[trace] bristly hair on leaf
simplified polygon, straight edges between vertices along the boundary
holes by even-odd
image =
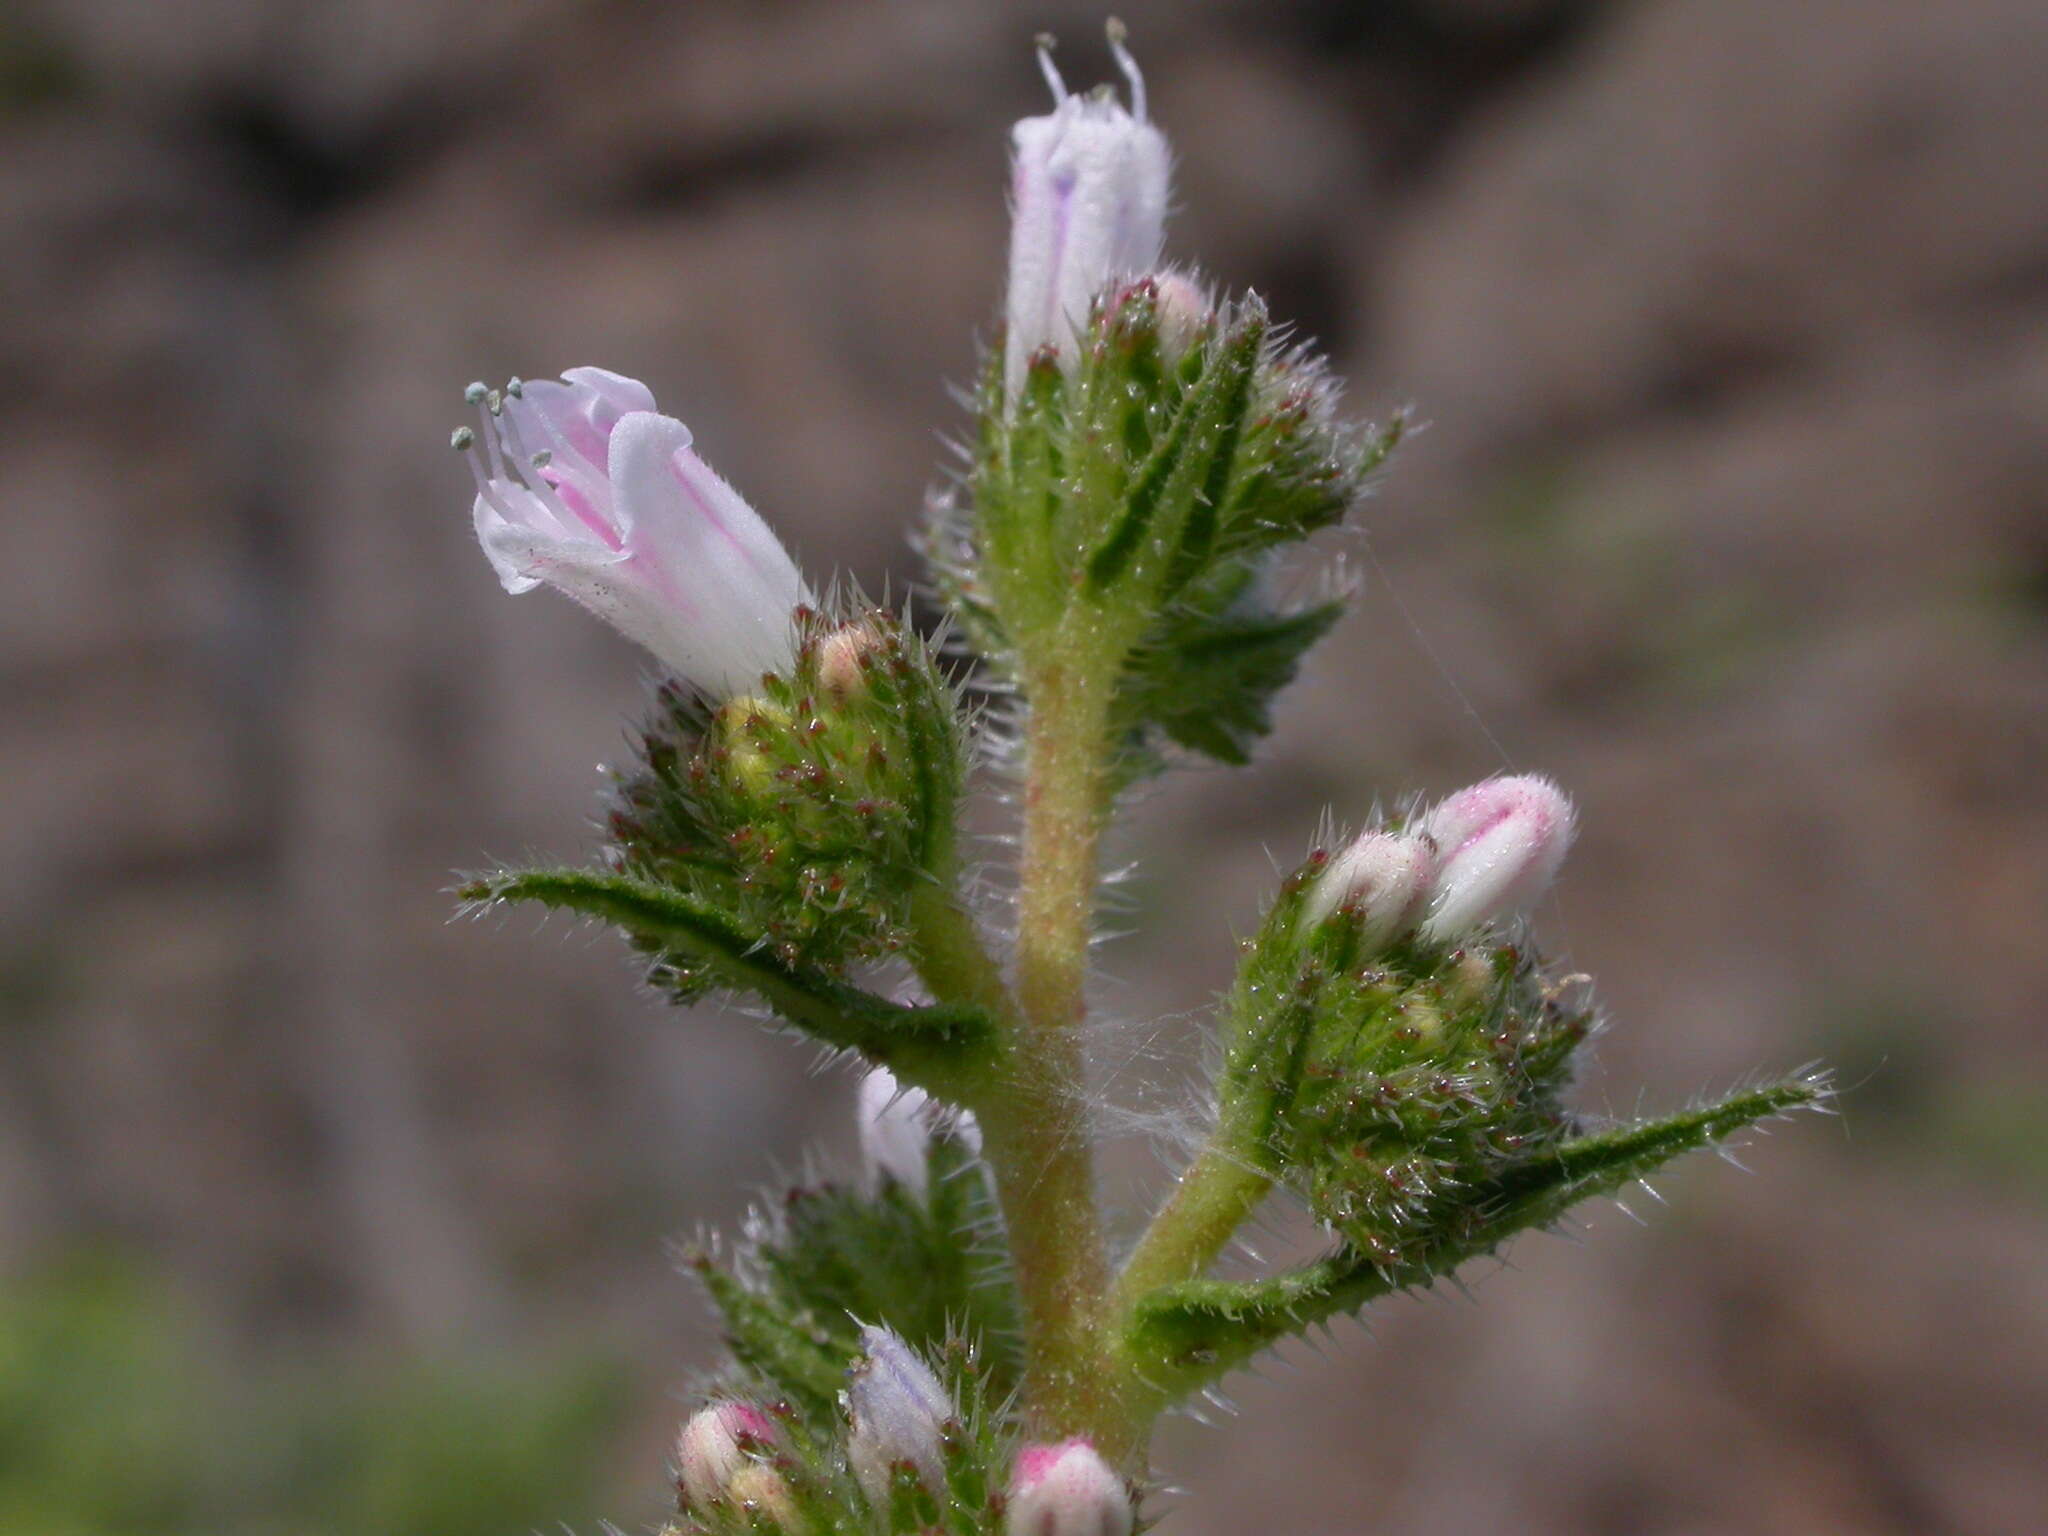
[[[1393,1262],[1345,1244],[1315,1263],[1273,1277],[1245,1282],[1198,1280],[1162,1288],[1140,1301],[1126,1335],[1152,1396],[1163,1407],[1237,1369],[1266,1349],[1398,1291],[1426,1288],[1472,1260],[1496,1252],[1521,1231],[1555,1226],[1572,1207],[1644,1178],[1689,1152],[1722,1144],[1744,1129],[1802,1110],[1827,1112],[1835,1090],[1826,1072],[1808,1071],[1673,1115],[1561,1141],[1535,1155],[1506,1163],[1462,1200],[1459,1219],[1439,1227],[1428,1245]]]

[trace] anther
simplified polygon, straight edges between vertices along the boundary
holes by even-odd
[[[451,432],[450,445],[455,451],[467,453],[475,444],[475,431],[467,426],[459,426]]]
[[[517,376],[513,376],[507,383],[505,387],[505,394],[515,399],[523,399],[523,380]]]
[[[464,391],[464,398],[467,403],[474,405],[483,403],[490,392],[488,385],[481,381],[474,381],[467,385]]]

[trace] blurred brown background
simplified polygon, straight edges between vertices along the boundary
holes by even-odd
[[[450,923],[450,872],[508,856],[576,856],[643,663],[564,602],[503,598],[468,532],[468,478],[445,445],[465,381],[596,361],[645,378],[807,561],[899,589],[915,572],[903,540],[999,297],[1006,122],[1044,107],[1028,39],[1052,28],[1071,82],[1107,75],[1095,7],[1069,4],[35,0],[0,12],[0,333],[7,470],[0,594],[0,1534],[521,1531],[655,1516],[665,1436],[713,1341],[665,1246],[817,1142],[847,1148],[847,1082],[735,1019],[668,1013],[638,994],[616,944],[532,921]],[[1702,1158],[1665,1180],[1642,1228],[1603,1206],[1583,1244],[1532,1237],[1464,1300],[1401,1301],[1237,1393],[1242,1419],[1163,1435],[1182,1533],[2019,1533],[2048,1528],[2048,945],[2048,9],[2035,0],[1556,0],[1119,4],[1181,161],[1170,247],[1330,344],[1365,415],[1413,401],[1427,422],[1363,517],[1361,611],[1312,663],[1262,767],[1187,775],[1143,804],[1131,938],[1104,952],[1119,1101],[1156,1101],[1272,879],[1327,806],[1458,784],[1508,763],[1553,772],[1581,798],[1586,828],[1545,931],[1600,982],[1615,1023],[1584,1101],[1621,1112],[1825,1055],[1849,1086],[1845,1119],[1789,1125],[1745,1153],[1755,1178]],[[1134,1140],[1111,1174],[1132,1204],[1158,1166]]]

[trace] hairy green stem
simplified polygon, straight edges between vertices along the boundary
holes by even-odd
[[[1107,719],[1114,678],[1102,669],[1051,657],[1026,679],[1029,700],[1016,964],[1017,1027],[1001,1100],[982,1121],[985,1150],[994,1167],[1016,1267],[1027,1332],[1025,1404],[1036,1434],[1088,1436],[1112,1454],[1128,1453],[1135,1436],[1117,1406],[1122,1395],[1105,1352],[1106,1303],[1110,1280],[1097,1201],[1082,1038],[1085,980],[1098,880],[1098,850],[1108,771]]]
[[[1159,1288],[1200,1277],[1269,1192],[1273,1180],[1218,1138],[1213,1138],[1183,1172],[1170,1198],[1160,1208],[1118,1278],[1115,1309],[1120,1317],[1147,1294]]]
[[[950,881],[934,880],[918,889],[911,898],[909,920],[914,939],[913,953],[917,971],[936,1001],[979,1008],[1002,1026],[1004,1037],[1013,1037],[1018,1027],[1016,1003],[1002,979],[999,966],[986,949],[974,919],[959,898]]]

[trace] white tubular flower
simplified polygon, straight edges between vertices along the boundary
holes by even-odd
[[[958,1138],[974,1155],[980,1152],[979,1129],[971,1113],[949,1110],[918,1088],[902,1086],[886,1068],[875,1067],[860,1082],[857,1113],[861,1151],[871,1184],[877,1187],[885,1180],[893,1180],[920,1201],[928,1194],[930,1144],[935,1133],[944,1130]]]
[[[711,1404],[691,1416],[681,1430],[677,1445],[677,1463],[680,1481],[691,1506],[701,1510],[728,1492],[730,1484],[743,1469],[752,1465],[743,1442],[750,1440],[765,1445],[772,1443],[778,1434],[776,1422],[758,1407],[739,1401],[730,1400]]]
[[[1052,114],[1020,120],[1013,128],[1012,223],[1005,329],[1005,383],[1013,400],[1022,384],[1032,354],[1049,344],[1071,363],[1077,334],[1087,323],[1091,303],[1111,281],[1151,272],[1160,259],[1170,179],[1170,153],[1164,136],[1146,120],[1145,85],[1118,26],[1111,24],[1110,44],[1131,91],[1129,111],[1106,90],[1079,97],[1067,91],[1051,60],[1049,39],[1040,39],[1040,62],[1056,101]]]
[[[1379,951],[1410,931],[1420,916],[1438,865],[1434,848],[1424,837],[1368,830],[1333,858],[1313,886],[1301,914],[1303,933],[1341,909],[1355,914],[1360,924],[1360,940],[1367,953]]]
[[[1529,909],[1550,887],[1575,832],[1575,814],[1567,796],[1552,782],[1536,775],[1491,778],[1451,795],[1425,816],[1418,829],[1437,846],[1438,868],[1421,925],[1423,939],[1446,945],[1490,922]]]
[[[944,1487],[942,1428],[957,1412],[940,1380],[902,1338],[884,1328],[869,1326],[861,1334],[862,1355],[850,1370],[847,1398],[853,1423],[847,1445],[847,1460],[874,1508],[886,1510],[895,1466],[908,1464],[929,1488],[936,1491]]]
[[[713,697],[745,691],[765,672],[786,670],[794,662],[793,610],[810,596],[790,556],[754,510],[691,449],[692,435],[683,422],[657,413],[652,393],[638,381],[599,368],[576,368],[555,381],[513,382],[502,392],[472,384],[467,396],[479,406],[483,434],[459,428],[452,441],[470,460],[478,484],[473,516],[479,540],[506,590],[518,594],[546,581],[650,651],[680,677]]]
[[[1132,1502],[1124,1482],[1084,1438],[1055,1445],[1030,1445],[1018,1452],[1007,1497],[1006,1536],[1130,1536],[1134,1521]]]

